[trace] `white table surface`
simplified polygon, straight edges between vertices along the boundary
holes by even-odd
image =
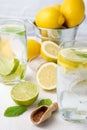
[[[40,88],[39,92],[39,96],[37,100],[33,105],[29,107],[27,111],[21,115],[17,117],[6,117],[3,115],[5,110],[7,107],[16,105],[12,99],[10,95],[10,92],[12,88],[12,86],[8,86],[1,84],[0,85],[0,130],[86,130],[87,128],[87,124],[73,123],[66,121],[65,121],[61,118],[59,113],[57,112],[52,115],[52,117],[45,122],[38,126],[36,126],[31,122],[30,117],[31,112],[37,107],[38,102],[42,99],[46,98],[50,98],[53,102],[57,102],[57,96],[56,91],[49,92],[45,91]],[[29,68],[29,64],[28,62],[28,67],[26,75],[26,80],[32,81],[32,82],[36,83],[35,76],[35,72],[32,66],[32,68]],[[38,63],[38,60],[34,62],[34,65]]]
[[[18,117],[11,117],[13,118],[4,117],[3,114],[6,108],[13,105],[16,105],[11,98],[10,93],[10,89],[11,91],[12,86],[7,86],[0,83],[0,130],[87,130],[87,124],[73,123],[66,121],[63,120],[60,116],[58,112],[52,115],[52,117],[50,119],[43,123],[39,126],[37,126],[33,125],[30,119],[30,115],[33,109],[34,110],[36,108],[38,101],[44,98],[51,98],[53,102],[56,102],[57,100],[57,96],[55,91],[51,92],[47,92],[41,89],[40,90],[38,100],[31,106],[29,108],[25,113]],[[52,5],[52,3],[57,3],[57,1],[55,0],[48,0],[48,3],[47,0],[42,1],[38,0],[39,1],[35,0],[31,2],[31,0],[18,0],[8,0],[8,3],[7,0],[0,0],[0,15],[4,14],[7,15],[7,14],[12,15],[22,15],[23,11],[22,13],[24,7],[30,7],[34,5],[35,9],[37,10],[43,6],[48,5]],[[77,39],[86,39],[87,41],[87,19],[80,27],[77,34]],[[26,78],[27,80],[35,82],[34,77],[35,76],[33,71],[32,70],[28,68],[28,72]],[[35,11],[34,8],[31,8],[32,11]],[[86,5],[87,3],[87,1],[85,0],[84,0]],[[61,0],[58,1],[61,2]],[[43,2],[43,4],[40,3]],[[87,12],[87,9],[86,10]]]

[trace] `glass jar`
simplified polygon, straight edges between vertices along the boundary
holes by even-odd
[[[74,41],[69,41],[61,43],[58,55],[58,61],[57,78],[57,89],[58,99],[59,109],[60,113],[65,120],[79,122],[87,122],[87,41],[81,40],[83,41],[79,40],[80,41],[72,40]]]
[[[27,41],[26,36],[26,29],[25,24],[23,20],[16,19],[12,19],[8,18],[9,19],[1,18],[0,19],[0,82],[2,82],[6,84],[13,84],[19,82],[24,78],[27,62],[27,48],[26,39]]]

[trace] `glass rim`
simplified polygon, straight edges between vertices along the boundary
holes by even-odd
[[[69,40],[61,42],[59,45],[59,47],[60,47],[65,44],[67,43],[76,42],[81,42],[79,43],[83,42],[87,42],[87,39],[84,40],[84,39],[79,40],[81,39],[72,39],[74,40]]]

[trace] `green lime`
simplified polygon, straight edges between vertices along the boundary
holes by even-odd
[[[38,96],[39,92],[38,86],[37,85],[33,83],[28,81],[23,81],[25,82],[21,82],[13,86],[12,90],[11,91],[11,96],[12,98],[17,104],[22,105],[29,105],[33,104],[36,100]]]
[[[23,79],[24,78],[24,74],[25,72],[26,66],[22,65],[19,64],[19,65],[16,70],[15,72],[5,76],[1,76],[3,77],[3,80],[11,80],[17,78],[15,77],[20,77],[18,78]]]
[[[14,58],[15,59],[8,59],[1,57],[0,58],[0,75],[6,76],[7,75],[11,74],[15,72],[19,64],[19,63],[18,59]]]
[[[0,28],[0,30],[1,32],[14,33],[21,35],[25,35],[25,30],[24,26],[18,25],[2,25]]]

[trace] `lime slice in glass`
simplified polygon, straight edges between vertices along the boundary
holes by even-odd
[[[2,25],[0,28],[0,30],[1,32],[14,33],[21,35],[25,35],[25,30],[24,26],[20,25]]]
[[[11,59],[5,59],[7,58],[0,57],[0,75],[6,76],[7,75],[11,74],[15,72],[19,64],[18,58],[17,60],[16,58],[14,59],[9,60]]]
[[[8,74],[10,75],[2,76],[2,77],[4,81],[8,80],[12,80],[16,78],[17,76],[19,79],[23,79],[24,77],[25,72],[26,68],[26,66],[22,65],[19,64],[19,65],[14,73]]]
[[[11,91],[11,96],[12,98],[17,104],[22,105],[29,105],[33,104],[36,100],[38,96],[39,92],[39,90],[36,84],[33,83],[28,81],[24,81],[24,82],[19,83],[13,86],[12,90]]]

